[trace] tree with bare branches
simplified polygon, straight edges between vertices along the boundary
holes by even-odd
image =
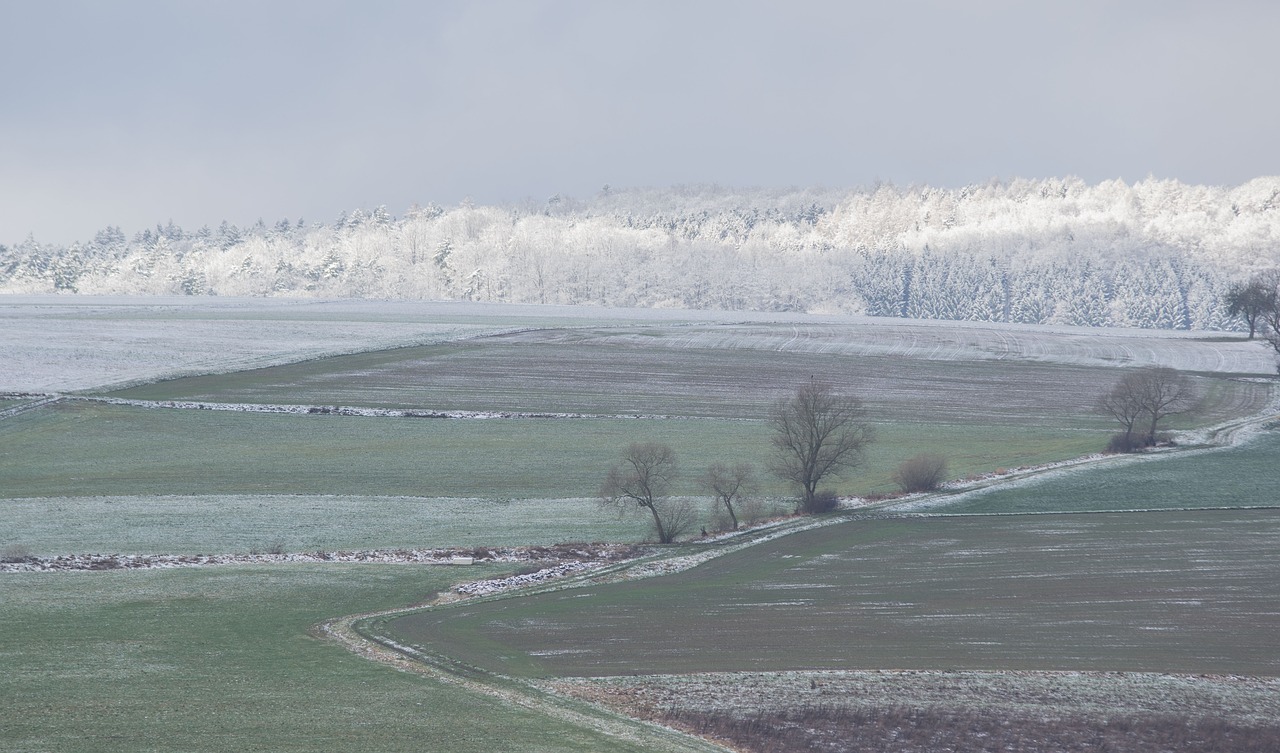
[[[755,471],[751,464],[738,464],[731,468],[722,463],[714,463],[702,477],[702,485],[713,495],[715,509],[728,514],[732,524],[732,530],[737,530],[739,525],[737,505],[741,502],[744,496],[752,492],[755,484]]]
[[[1124,375],[1116,385],[1099,399],[1098,409],[1118,421],[1123,429],[1123,434],[1113,438],[1110,450],[1128,452],[1136,448],[1137,442],[1133,436],[1133,432],[1144,413],[1144,407],[1142,399],[1141,375],[1135,371]]]
[[[1277,286],[1274,280],[1265,275],[1259,275],[1244,283],[1237,283],[1230,288],[1225,297],[1228,317],[1243,319],[1248,329],[1248,339],[1253,340],[1259,324],[1265,325],[1269,314],[1277,311]]]
[[[623,462],[611,468],[600,488],[599,495],[603,504],[623,510],[644,509],[650,514],[659,543],[671,543],[693,524],[692,506],[687,500],[670,497],[670,491],[677,472],[675,452],[668,446],[660,443],[637,443],[629,446],[624,454]]]
[[[861,463],[866,448],[874,439],[874,432],[867,420],[865,408],[858,398],[840,393],[829,383],[812,380],[796,389],[795,394],[776,403],[771,414],[770,423],[773,430],[772,443],[778,452],[771,471],[780,478],[795,484],[802,491],[798,512],[817,512],[817,486],[824,478],[841,475]]]
[[[1159,422],[1167,417],[1184,412],[1191,406],[1192,393],[1190,383],[1186,376],[1172,368],[1164,367],[1155,367],[1142,370],[1142,402],[1148,423],[1146,441],[1149,446],[1155,444]]]
[[[1135,445],[1132,435],[1135,430],[1143,430],[1142,444],[1146,446],[1154,446],[1160,422],[1166,418],[1186,411],[1192,405],[1193,395],[1190,383],[1184,374],[1168,367],[1148,367],[1126,373],[1116,385],[1100,400],[1100,409],[1117,419],[1125,429],[1123,450],[1132,450]]]

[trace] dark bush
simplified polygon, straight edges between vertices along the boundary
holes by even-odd
[[[1106,452],[1111,453],[1128,453],[1135,452],[1143,448],[1144,444],[1144,438],[1136,435],[1121,433],[1113,434],[1108,443]]]
[[[947,460],[939,455],[925,453],[913,457],[903,462],[894,473],[894,480],[904,492],[917,492],[934,490],[945,480],[947,471]]]
[[[813,514],[830,512],[838,508],[839,500],[838,495],[832,490],[818,490],[814,495],[812,500],[807,503],[802,501],[800,512],[806,514]]]

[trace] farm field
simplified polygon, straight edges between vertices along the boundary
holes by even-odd
[[[663,441],[674,447],[686,472],[677,493],[702,494],[695,477],[712,462],[754,462],[762,466],[769,459],[768,428],[763,421],[628,419],[515,419],[459,420],[268,414],[194,410],[160,410],[73,400],[65,401],[0,422],[0,447],[8,461],[0,469],[0,497],[287,495],[401,496],[488,499],[593,498],[604,474],[630,442]],[[880,425],[864,471],[832,486],[848,494],[891,491],[891,473],[900,461],[925,449],[946,454],[956,475],[993,471],[1001,467],[1053,462],[1090,453],[1105,442],[1106,432],[1011,426],[932,426],[909,424]],[[766,496],[786,493],[788,489],[764,477]]]
[[[1117,378],[1112,359],[1122,352],[1111,342],[1099,342],[1096,356],[1082,364],[1054,363],[1023,342],[1021,351],[994,337],[989,344],[1005,348],[993,354],[971,343],[895,333],[893,325],[831,324],[809,326],[693,324],[674,326],[618,326],[606,329],[544,329],[500,334],[432,346],[366,353],[263,369],[161,382],[115,392],[113,396],[133,399],[475,411],[562,412],[601,415],[673,416],[759,419],[796,385],[817,376],[865,399],[872,418],[883,423],[1027,425],[1098,429],[1109,424],[1090,409]],[[1226,361],[1219,344],[1177,339],[1158,352],[1171,361],[1181,345],[1187,359],[1207,368],[1195,381],[1202,400],[1196,419],[1207,424],[1258,410],[1268,390],[1257,383],[1207,378],[1226,362],[1245,367],[1248,359]]]
[[[1082,473],[1046,474],[1021,483],[1002,485],[919,504],[908,503],[902,508],[935,510],[949,514],[968,514],[1093,511],[1099,510],[1271,506],[1280,505],[1280,431],[1273,428],[1238,446],[1171,455],[1157,455],[1135,458]]]
[[[98,389],[184,375],[234,371],[357,352],[441,342],[487,332],[503,332],[519,328],[608,323],[696,320],[710,315],[674,311],[641,313],[580,307],[372,301],[321,301],[278,298],[44,296],[10,295],[0,297],[0,327],[6,334],[0,345],[0,391],[50,392]]]
[[[0,750],[100,753],[162,751],[308,751],[348,749],[387,751],[454,751],[485,753],[496,750],[561,751],[621,750],[639,753],[701,749],[642,728],[627,729],[633,737],[606,735],[446,683],[382,666],[307,635],[312,625],[330,616],[415,603],[465,575],[457,569],[427,566],[326,564],[88,573],[7,573],[0,580],[0,695],[6,707],[0,717]],[[467,579],[511,571],[511,566],[465,568]]]
[[[41,296],[13,295],[0,298],[0,326],[7,335],[0,343],[0,391],[41,392],[91,390],[202,373],[225,373],[317,359],[327,356],[454,341],[460,337],[507,333],[513,344],[521,342],[515,330],[586,329],[622,325],[671,327],[680,324],[701,324],[684,338],[666,331],[662,340],[669,346],[719,349],[744,346],[776,352],[837,352],[852,356],[891,356],[950,361],[1030,361],[1078,366],[1163,365],[1187,371],[1271,375],[1275,368],[1265,351],[1236,337],[1216,338],[1200,333],[1034,326],[1003,327],[992,324],[817,316],[781,313],[726,312],[429,302],[323,301],[276,298]],[[591,337],[601,343],[654,339],[643,334],[622,332],[611,338]],[[577,337],[570,330],[555,336],[563,341]],[[534,331],[528,336],[538,341],[549,337]]]
[[[404,641],[499,672],[530,677],[833,669],[1075,670],[1280,675],[1274,637],[1280,629],[1280,565],[1272,555],[1280,545],[1280,517],[1275,510],[857,520],[798,533],[751,546],[674,575],[438,609],[394,619],[384,628]]]
[[[1272,750],[1280,739],[1280,680],[1273,678],[1077,672],[1055,673],[924,671],[804,671],[799,672],[687,675],[561,680],[544,684],[568,695],[587,698],[629,714],[734,743],[744,751],[915,751],[960,750],[973,752],[1107,750],[1115,753],[1161,751],[1246,752]]]
[[[588,499],[519,500],[380,497],[222,495],[218,496],[69,497],[4,500],[0,503],[10,546],[41,557],[84,553],[165,554],[185,555],[407,549],[543,546],[566,542],[641,541],[648,535],[645,519],[635,516],[622,517]]]
[[[1077,458],[1102,448],[1112,426],[1089,408],[1128,365],[1165,364],[1192,372],[1201,400],[1173,429],[1199,429],[1255,415],[1272,405],[1271,359],[1257,343],[1193,335],[761,314],[270,300],[44,298],[0,300],[0,324],[13,325],[0,348],[0,390],[74,393],[0,420],[0,554],[142,553],[171,554],[543,545],[569,541],[635,542],[649,535],[643,518],[619,518],[593,502],[601,477],[631,441],[662,441],[675,448],[684,474],[676,493],[703,498],[694,477],[712,461],[768,463],[767,406],[813,375],[864,396],[879,436],[859,471],[832,485],[844,496],[889,493],[896,465],[921,451],[943,454],[954,478]],[[880,667],[1036,673],[1045,667],[1280,676],[1274,649],[1278,526],[1271,510],[1206,510],[1131,515],[900,517],[881,512],[843,513],[854,520],[761,543],[674,575],[546,595],[477,601],[416,615],[424,640],[467,662],[530,678],[704,670],[846,670]],[[469,568],[335,563],[254,565],[114,572],[0,573],[0,695],[22,701],[0,724],[0,750],[323,749],[336,740],[381,750],[698,750],[710,747],[627,722],[608,735],[544,710],[516,710],[474,689],[379,667],[306,633],[320,620],[414,604],[454,582],[510,573],[517,563]],[[1174,507],[1233,507],[1272,487],[1275,432],[1238,448],[1116,463],[1085,471],[981,495],[934,495],[939,511],[987,512],[1149,507],[1166,480],[1197,505],[1167,494]],[[555,413],[561,418],[421,418],[264,412],[277,405]],[[785,509],[790,490],[766,477],[758,496]],[[144,407],[165,400],[226,403],[217,410]],[[657,556],[716,551],[712,543],[677,546]],[[1237,686],[1239,707],[1274,711]],[[609,633],[631,623],[648,635]]]

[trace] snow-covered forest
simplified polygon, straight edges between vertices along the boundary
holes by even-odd
[[[383,208],[355,211],[325,223],[296,220],[185,230],[170,222],[132,235],[110,226],[87,242],[55,247],[29,239],[10,247],[0,246],[0,293],[160,294],[471,300],[508,302],[854,313],[919,318],[1183,329],[1233,329],[1222,298],[1231,284],[1280,265],[1280,178],[1267,176],[1230,189],[1150,179],[1130,185],[1118,180],[1090,186],[1077,179],[1016,180],[948,189],[884,185],[856,190],[733,190],[705,186],[601,191],[589,200],[559,197],[517,206],[418,206],[395,218]]]

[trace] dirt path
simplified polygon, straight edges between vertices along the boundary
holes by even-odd
[[[318,624],[311,631],[313,637],[335,643],[365,659],[471,692],[500,699],[503,703],[544,714],[554,719],[598,732],[620,742],[643,747],[648,750],[676,753],[723,753],[734,750],[654,723],[642,721],[605,708],[546,691],[509,678],[484,674],[481,679],[443,668],[441,660],[384,638],[375,639],[361,632],[359,624],[377,619],[393,617],[430,606],[455,602],[463,598],[453,592],[437,597],[432,603],[332,619]]]

